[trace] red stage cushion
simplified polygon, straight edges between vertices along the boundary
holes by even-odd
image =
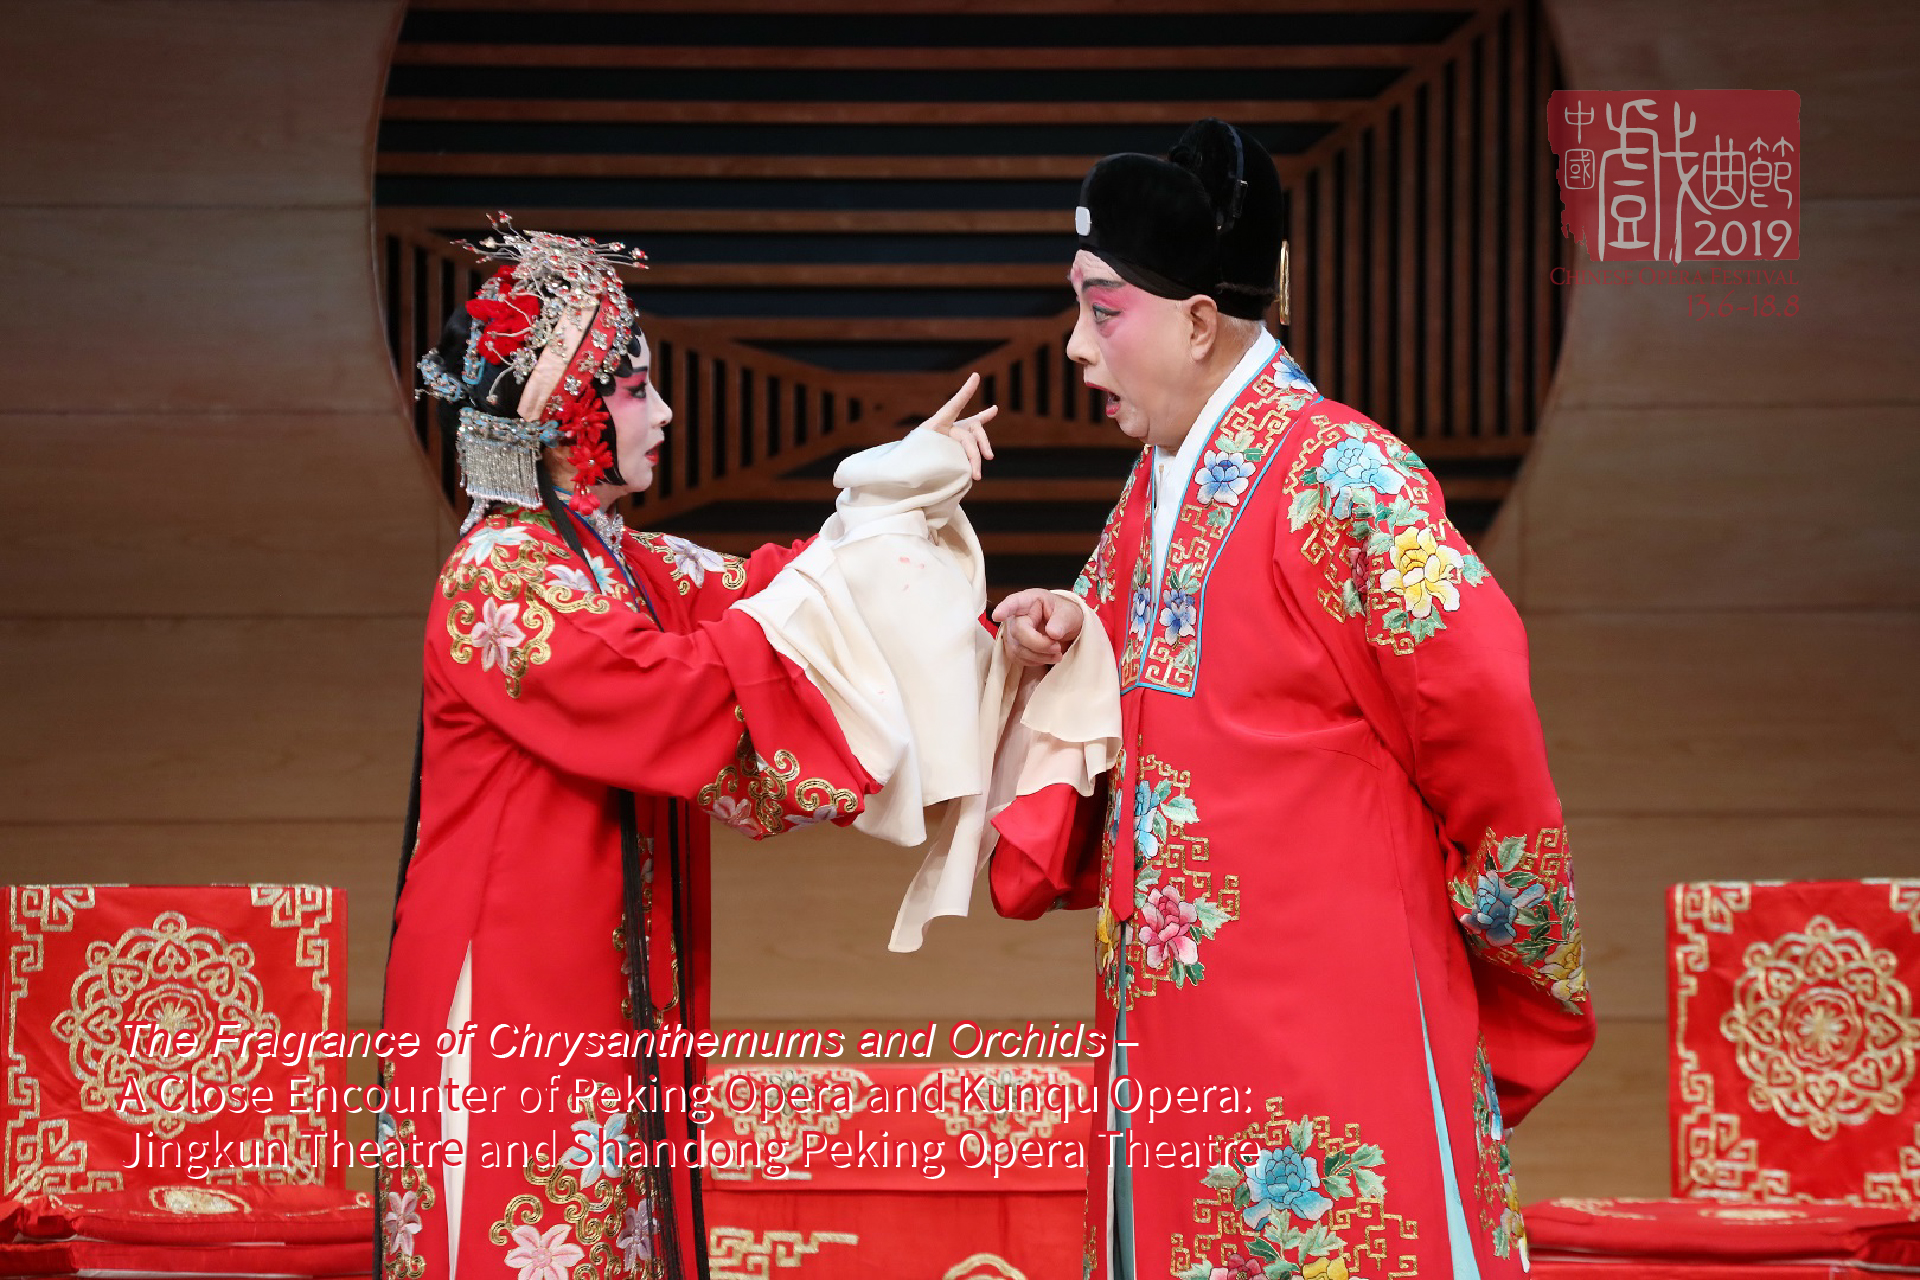
[[[1914,998],[1920,991],[1920,879],[1841,882],[1716,882],[1675,885],[1670,893],[1671,1135],[1675,1195],[1747,1202],[1818,1200],[1901,1206],[1911,1214],[1920,1194],[1920,1023]]]
[[[1797,1259],[1864,1262],[1920,1268],[1920,1223],[1892,1210],[1864,1206],[1795,1204],[1743,1205],[1624,1199],[1561,1199],[1534,1204],[1525,1211],[1531,1246],[1536,1254],[1573,1253],[1628,1259],[1664,1258],[1731,1263]]]
[[[331,1110],[291,1107],[291,1081],[300,1076],[337,1088],[344,1084],[342,1061],[312,1046],[313,1034],[345,1029],[345,898],[324,887],[279,885],[166,887],[12,885],[8,890],[4,1096],[0,1098],[0,1195],[80,1194],[202,1180],[190,1167],[126,1169],[161,1158],[186,1163],[198,1143],[203,1157],[219,1150],[248,1164],[213,1168],[204,1180],[219,1186],[288,1182],[344,1186],[344,1171],[315,1161],[315,1139],[335,1129]],[[138,1022],[179,1034],[164,1041],[130,1034]],[[266,1114],[233,1107],[236,1086],[246,1107],[260,1089]],[[241,1043],[219,1044],[221,1024],[240,1030]]]
[[[137,1192],[103,1193],[78,1197],[32,1197],[18,1207],[13,1230],[27,1239],[55,1240],[76,1236],[122,1243],[213,1245],[261,1242],[278,1243],[367,1242],[373,1238],[372,1196],[313,1186],[283,1185],[226,1189],[195,1186],[160,1186]]]
[[[0,1276],[77,1275],[161,1276],[316,1277],[365,1273],[370,1269],[373,1245],[370,1238],[362,1242],[312,1245],[241,1245],[222,1247],[129,1244],[86,1240],[0,1244]]]
[[[1092,1067],[1078,1063],[863,1064],[717,1068],[711,1074],[721,1112],[705,1131],[708,1140],[812,1144],[816,1154],[778,1179],[759,1166],[706,1169],[708,1243],[715,1274],[763,1276],[798,1268],[808,1280],[1049,1280],[1080,1275],[1084,1252],[1086,1114],[1062,1118],[1042,1098],[1088,1098]],[[747,1100],[805,1084],[836,1109],[789,1108],[764,1115]],[[837,1163],[818,1148],[829,1142],[847,1158]]]

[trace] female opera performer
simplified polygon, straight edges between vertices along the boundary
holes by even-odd
[[[698,1170],[685,1159],[699,1132],[685,1095],[704,1069],[685,1032],[707,1027],[708,891],[705,811],[759,838],[820,821],[849,822],[877,785],[856,760],[822,697],[733,602],[760,589],[800,548],[765,548],[744,560],[719,555],[674,538],[629,532],[608,503],[650,485],[671,412],[649,379],[649,352],[615,268],[640,257],[616,246],[515,229],[503,220],[475,252],[504,264],[454,316],[421,371],[452,427],[473,512],[440,575],[426,632],[420,762],[386,977],[384,1020],[389,1032],[419,1035],[421,1052],[385,1061],[379,1264],[385,1280],[479,1276],[529,1279],[705,1276]],[[972,383],[928,424],[960,441],[978,468],[990,412],[957,418]]]

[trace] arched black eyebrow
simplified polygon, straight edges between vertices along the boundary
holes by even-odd
[[[1088,287],[1120,288],[1124,286],[1124,282],[1116,279],[1102,277],[1084,278],[1079,287],[1082,293]]]

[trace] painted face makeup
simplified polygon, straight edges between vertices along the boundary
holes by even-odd
[[[1067,356],[1082,368],[1084,383],[1102,391],[1107,417],[1129,438],[1170,448],[1182,438],[1190,422],[1173,420],[1172,402],[1178,400],[1191,374],[1185,354],[1186,316],[1181,303],[1154,295],[1126,282],[1104,261],[1084,249],[1076,255],[1069,277],[1080,303],[1078,318],[1067,345]]]
[[[635,373],[616,379],[606,398],[610,418],[614,425],[615,447],[620,469],[630,492],[644,491],[653,483],[666,428],[672,418],[672,412],[652,384],[650,374],[650,348],[643,337],[635,362]]]

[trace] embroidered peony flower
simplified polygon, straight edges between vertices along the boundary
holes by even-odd
[[[1136,586],[1131,594],[1129,609],[1129,628],[1132,633],[1144,639],[1150,630],[1153,617],[1153,600],[1151,591],[1144,586]]]
[[[576,1136],[563,1158],[563,1165],[577,1170],[578,1186],[583,1189],[593,1186],[603,1177],[618,1177],[625,1167],[628,1144],[626,1133],[627,1116],[623,1113],[611,1116],[603,1125],[586,1118],[571,1125]]]
[[[637,1270],[640,1262],[654,1260],[654,1238],[658,1231],[658,1225],[649,1199],[640,1199],[636,1205],[627,1209],[615,1241],[616,1247],[622,1250],[626,1267],[631,1272]]]
[[[1320,1193],[1321,1182],[1317,1161],[1288,1146],[1264,1151],[1246,1173],[1246,1185],[1252,1202],[1242,1211],[1246,1225],[1255,1226],[1275,1213],[1284,1211],[1307,1221],[1316,1221],[1332,1209],[1332,1201]]]
[[[1301,1280],[1351,1280],[1351,1274],[1345,1262],[1338,1258],[1321,1258],[1309,1264],[1300,1272]]]
[[[683,538],[663,534],[660,539],[662,545],[666,548],[674,570],[688,577],[696,586],[703,585],[707,571],[722,571],[726,566],[726,557]]]
[[[1454,548],[1438,541],[1431,527],[1405,529],[1395,537],[1392,548],[1392,567],[1381,575],[1380,585],[1384,590],[1397,593],[1403,598],[1408,613],[1414,617],[1426,617],[1432,614],[1436,601],[1444,611],[1455,611],[1459,605],[1459,594],[1456,585],[1462,574],[1464,558]]]
[[[570,1224],[560,1223],[542,1234],[535,1226],[525,1225],[515,1228],[510,1235],[516,1246],[506,1254],[506,1266],[517,1269],[519,1280],[567,1280],[570,1269],[585,1258],[584,1250],[567,1238],[571,1230]]]
[[[1133,812],[1135,846],[1142,862],[1150,861],[1159,852],[1161,841],[1152,829],[1152,818],[1157,807],[1154,798],[1154,788],[1142,780],[1136,784]]]
[[[517,548],[531,537],[531,532],[526,526],[499,522],[489,519],[474,528],[469,535],[459,557],[460,563],[478,563],[492,557],[496,550],[504,548]]]
[[[1223,1257],[1220,1264],[1211,1268],[1208,1280],[1263,1280],[1265,1264],[1258,1259],[1243,1252],[1236,1251]]]
[[[1545,972],[1552,981],[1550,993],[1565,1005],[1573,1007],[1585,1002],[1589,990],[1583,964],[1583,947],[1581,935],[1577,934],[1555,948],[1548,956],[1545,963]]]
[[[387,1255],[410,1258],[415,1254],[415,1237],[424,1228],[418,1210],[418,1195],[414,1192],[389,1192],[386,1197],[387,1209],[383,1219]]]
[[[1331,448],[1321,459],[1319,467],[1332,516],[1344,520],[1352,514],[1352,504],[1355,491],[1362,490],[1380,494],[1397,494],[1405,487],[1406,477],[1372,441],[1356,435]]]
[[[1468,928],[1483,936],[1490,945],[1509,946],[1517,939],[1517,918],[1520,911],[1538,904],[1545,899],[1545,888],[1536,882],[1518,891],[1492,872],[1480,876],[1476,888],[1474,904],[1464,922]]]
[[[1189,965],[1198,962],[1197,944],[1193,935],[1198,919],[1197,907],[1182,900],[1176,888],[1171,886],[1155,886],[1138,906],[1139,934],[1145,945],[1145,962],[1151,968],[1164,968],[1170,960]]]
[[[527,638],[516,623],[521,606],[517,603],[501,604],[489,598],[483,602],[481,619],[466,638],[481,654],[482,670],[490,670],[497,662],[504,670],[514,652]]]
[[[1197,618],[1197,609],[1194,594],[1183,591],[1173,591],[1168,595],[1166,607],[1161,610],[1159,620],[1169,642],[1192,637],[1195,633]]]
[[[1199,475],[1200,503],[1216,503],[1227,506],[1235,506],[1248,487],[1254,468],[1252,464],[1240,454],[1221,451],[1209,451],[1204,457]]]

